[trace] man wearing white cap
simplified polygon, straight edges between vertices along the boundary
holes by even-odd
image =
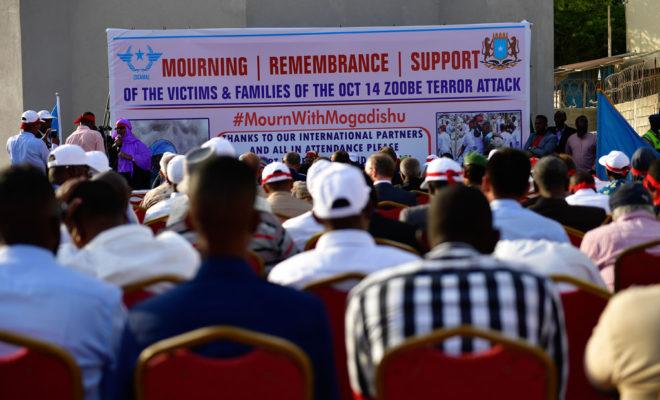
[[[434,160],[428,163],[425,180],[421,184],[421,189],[429,190],[429,196],[434,196],[443,187],[454,184],[463,184],[462,167],[455,161],[446,157],[442,157]],[[406,208],[402,211],[399,217],[400,221],[411,225],[420,230],[426,230],[427,225],[429,204],[425,204]]]
[[[49,152],[46,144],[38,138],[41,122],[36,111],[28,110],[21,115],[20,133],[9,138],[6,146],[10,159],[12,165],[28,164],[40,169],[45,174]]]
[[[167,180],[171,183],[173,191],[170,197],[157,203],[151,207],[147,209],[145,214],[144,223],[147,224],[159,218],[169,215],[172,207],[172,203],[176,201],[177,198],[185,195],[177,190],[177,185],[182,182],[184,175],[184,166],[185,156],[181,155],[177,155],[171,159],[167,165]]]
[[[92,176],[111,170],[109,164],[109,160],[105,153],[100,151],[90,151],[86,152],[87,160],[87,164],[90,168],[90,173]]]
[[[159,173],[162,183],[157,187],[150,190],[145,194],[140,206],[144,209],[148,209],[157,203],[170,197],[173,192],[172,184],[167,180],[167,165],[176,155],[175,153],[165,152],[162,156],[159,162],[160,169]]]
[[[39,118],[42,123],[40,127],[40,132],[42,135],[42,139],[49,149],[51,150],[55,148],[59,145],[59,138],[56,131],[52,131],[51,127],[54,116],[47,110],[42,110],[37,113]]]
[[[417,256],[395,248],[377,245],[367,230],[372,209],[368,207],[370,190],[361,171],[353,166],[334,162],[316,178],[318,182],[312,186],[314,202],[313,212],[315,219],[324,226],[326,232],[319,240],[314,250],[302,253],[280,263],[270,273],[268,281],[297,288],[303,288],[305,284],[345,272],[359,272],[367,274],[390,267],[417,260]]]
[[[273,213],[282,219],[286,219],[296,217],[310,210],[312,205],[304,201],[296,198],[292,196],[291,191],[293,184],[293,180],[292,175],[288,167],[283,162],[273,162],[265,167],[262,173],[262,184],[268,196],[267,200],[273,211]]]
[[[68,144],[64,144],[51,151],[48,157],[48,173],[49,179],[53,185],[59,186],[71,179],[84,177],[88,177],[89,171],[88,159],[86,153],[80,146]]]
[[[235,150],[232,144],[226,139],[222,137],[215,137],[210,139],[200,146],[203,148],[210,148],[214,151],[217,156],[223,156],[236,157],[237,155]]]
[[[607,195],[611,195],[621,186],[626,183],[626,178],[630,169],[630,160],[627,155],[620,151],[614,150],[608,154],[599,158],[599,164],[605,167],[609,183],[598,192]]]

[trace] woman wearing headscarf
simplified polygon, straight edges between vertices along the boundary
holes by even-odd
[[[151,152],[147,146],[132,133],[132,126],[129,120],[121,118],[117,121],[112,136],[115,141],[112,147],[113,152],[117,152],[117,171],[126,178],[133,189],[140,189],[149,188],[149,183],[151,164]]]

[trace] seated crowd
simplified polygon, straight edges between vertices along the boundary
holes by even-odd
[[[539,116],[524,151],[501,147],[487,156],[472,151],[459,161],[431,154],[423,163],[413,157],[399,159],[392,148],[383,148],[360,165],[354,155],[339,150],[326,159],[310,151],[302,160],[298,153],[287,153],[282,160],[266,163],[255,153],[237,154],[230,141],[217,137],[184,154],[165,153],[160,157],[158,184],[146,193],[132,191],[129,185],[138,165],[126,155],[121,174],[112,170],[104,151],[87,151],[75,142],[51,148],[45,168],[18,163],[0,172],[0,329],[60,346],[74,358],[81,371],[85,399],[132,399],[137,384],[136,370],[144,350],[161,341],[208,326],[233,326],[283,339],[298,347],[310,362],[314,399],[374,399],[381,393],[379,367],[395,348],[438,330],[465,326],[493,332],[536,348],[548,356],[557,376],[556,398],[569,398],[574,371],[583,370],[593,386],[606,393],[617,390],[623,399],[653,399],[660,395],[660,311],[652,305],[660,299],[660,286],[626,289],[609,301],[587,345],[579,351],[586,363],[569,363],[572,340],[562,296],[575,292],[579,284],[553,281],[555,276],[567,276],[608,298],[615,289],[617,260],[628,248],[660,240],[660,159],[654,151],[643,147],[630,158],[616,150],[598,160],[556,153],[557,148],[574,155],[587,133],[586,121],[576,121],[577,132],[546,130],[547,118]],[[327,304],[311,290],[314,284],[346,273],[352,278],[331,287],[345,294],[345,312],[333,321]],[[484,338],[453,336],[435,347],[452,356],[487,351],[493,344]],[[245,345],[223,341],[194,350],[205,358],[233,358],[250,352]],[[126,288],[144,283],[144,300],[127,303]],[[596,161],[606,169],[608,182],[599,181],[592,172]],[[17,349],[0,342],[0,364]],[[130,130],[130,121],[121,119],[117,126]]]

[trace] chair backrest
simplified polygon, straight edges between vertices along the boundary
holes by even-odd
[[[166,215],[152,220],[143,224],[150,228],[154,234],[155,235],[159,233],[166,228],[169,215]]]
[[[0,356],[0,399],[24,399],[83,400],[83,390],[81,372],[73,357],[65,350],[55,345],[14,333],[0,331],[0,342],[20,347],[17,352],[4,356]]]
[[[530,345],[526,342],[505,337],[498,332],[482,330],[465,325],[454,328],[437,330],[423,336],[409,339],[387,351],[377,367],[376,380],[377,399],[381,400],[442,398],[467,400],[478,399],[556,399],[557,395],[557,379],[555,366],[550,358],[541,348]],[[490,341],[494,346],[486,352],[466,354],[459,356],[451,356],[444,353],[435,346],[449,338],[458,336],[483,338]]]
[[[140,203],[136,204],[132,204],[132,208],[137,217],[139,222],[142,223],[144,222],[144,218],[146,213],[146,210],[139,205]]]
[[[219,399],[219,398],[248,400],[253,399],[272,399],[311,400],[313,391],[312,370],[308,356],[298,347],[290,342],[281,338],[230,326],[213,326],[199,329],[160,341],[146,348],[140,355],[135,372],[135,391],[137,400],[146,400],[170,398]],[[217,358],[205,357],[192,352],[192,348],[220,341],[229,341],[249,346],[253,348],[249,353],[240,356],[228,358]]]
[[[256,253],[252,251],[248,251],[248,257],[247,259],[248,263],[255,273],[260,277],[265,277],[265,264],[263,258]]]
[[[561,299],[563,307],[568,342],[569,374],[565,400],[603,400],[609,398],[596,390],[590,383],[584,371],[584,354],[587,343],[597,323],[611,296],[609,292],[592,284],[567,275],[551,275],[550,278],[556,283],[567,283],[575,287],[575,290],[561,293]]]
[[[353,398],[348,375],[346,349],[345,346],[345,316],[346,304],[348,293],[348,287],[337,287],[352,283],[357,283],[366,276],[362,273],[351,272],[336,275],[331,277],[313,282],[305,286],[304,290],[311,292],[320,298],[324,304],[331,326],[336,368],[340,389],[340,398],[343,400],[350,400]]]
[[[660,239],[655,241],[644,243],[627,249],[620,254],[615,261],[614,272],[614,288],[615,292],[622,290],[634,285],[650,285],[660,283],[660,251],[649,252],[652,248],[660,246]]]
[[[178,284],[186,281],[183,277],[176,275],[165,274],[167,275],[159,275],[126,285],[122,287],[123,295],[123,302],[126,307],[130,309],[138,303],[154,296],[156,294],[148,290],[148,287],[162,283],[167,283]]]
[[[311,250],[315,248],[317,243],[319,239],[323,234],[325,232],[319,232],[308,239],[306,243],[305,242],[304,251],[306,251]]]
[[[388,239],[382,238],[374,238],[376,244],[380,245],[384,245],[394,247],[411,253],[417,255],[419,255],[419,253],[416,249],[409,245]]]
[[[577,229],[564,225],[563,226],[563,227],[567,234],[572,245],[579,248],[583,239],[585,234],[581,231]]]
[[[408,207],[407,205],[399,203],[392,201],[380,201],[377,205],[376,212],[380,215],[387,218],[393,219],[398,221],[400,213],[403,209]]]
[[[411,190],[413,191],[410,191],[416,195],[417,203],[419,205],[428,204],[430,200],[430,198],[429,193],[418,190]]]

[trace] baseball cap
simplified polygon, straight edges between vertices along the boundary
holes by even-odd
[[[47,110],[42,110],[37,113],[39,118],[39,119],[43,120],[48,119],[54,119],[54,116]]]
[[[620,151],[614,150],[608,154],[599,158],[599,164],[605,166],[606,169],[612,172],[618,173],[622,173],[627,171],[630,165],[630,161],[627,155]]]
[[[87,158],[87,165],[92,169],[94,173],[102,173],[110,170],[109,162],[108,158],[104,152],[98,151],[90,151],[85,153]]]
[[[463,182],[462,167],[455,161],[446,157],[442,157],[432,161],[428,165],[425,179],[419,188],[428,189],[428,183],[432,181],[447,181],[448,183]]]
[[[171,159],[177,155],[177,154],[170,152],[165,152],[162,156],[159,162],[160,171],[161,171],[166,174],[167,172],[167,165],[171,160]]]
[[[208,147],[204,148],[201,147],[193,149],[186,153],[183,172],[183,178],[177,186],[177,190],[181,193],[188,193],[191,174],[202,165],[216,156],[214,150]]]
[[[77,117],[73,122],[74,124],[78,124],[84,120],[85,121],[90,122],[95,125],[95,116],[93,113],[89,112],[85,112]]]
[[[216,155],[221,156],[225,156],[236,157],[236,152],[232,144],[226,139],[222,137],[214,137],[207,141],[200,146],[203,148],[210,148],[214,151]]]
[[[464,158],[463,164],[466,165],[471,165],[469,164],[485,167],[487,163],[487,159],[481,154],[477,152],[469,152]]]
[[[637,205],[653,205],[653,200],[651,194],[645,189],[641,183],[629,183],[621,186],[615,192],[610,195],[609,202],[610,209],[613,210],[620,206]]]
[[[366,182],[362,171],[355,167],[347,164],[339,163],[331,163],[331,165],[324,169],[316,178],[317,182],[312,187],[311,194],[314,200],[313,209],[313,214],[319,218],[328,219],[342,218],[352,216],[359,215],[363,210],[369,201],[370,189]]]
[[[262,184],[278,182],[278,181],[291,180],[292,176],[290,170],[284,163],[276,161],[266,165],[262,172]]]
[[[657,157],[657,152],[649,147],[640,147],[633,153],[631,161],[631,171],[633,175],[642,177],[643,178],[646,174],[648,170],[650,165]]]
[[[329,161],[321,159],[315,162],[311,165],[307,172],[306,177],[306,181],[308,190],[311,195],[313,186],[317,183],[317,178],[320,174],[323,171],[327,168],[333,164]]]
[[[59,146],[50,152],[47,165],[49,168],[56,167],[65,166],[88,165],[88,160],[85,151],[79,145],[65,144],[60,146]]]
[[[181,183],[184,177],[184,166],[186,157],[183,155],[176,155],[171,159],[167,165],[167,176],[169,181],[177,185]]]
[[[21,117],[21,122],[26,123],[34,123],[38,121],[39,117],[37,112],[33,110],[28,110],[24,111]]]

